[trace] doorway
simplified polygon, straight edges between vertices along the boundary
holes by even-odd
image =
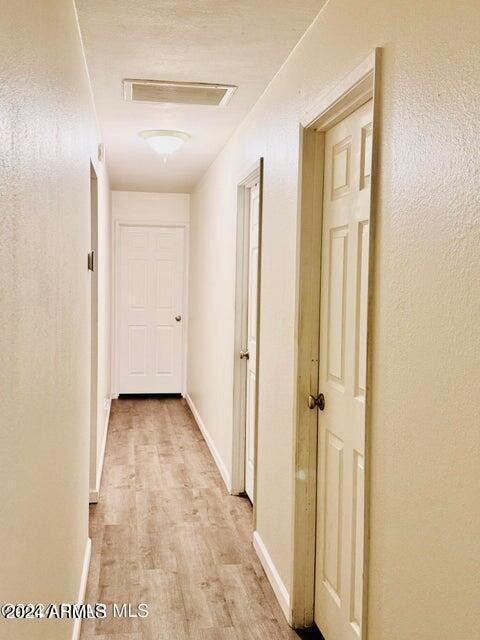
[[[253,505],[255,501],[255,465],[257,432],[258,358],[259,300],[262,192],[263,162],[261,159],[238,185],[236,294],[235,352],[234,377],[234,408],[232,493],[237,495],[245,493]]]
[[[186,235],[184,226],[166,226],[152,224],[122,223],[117,225],[116,242],[116,336],[116,395],[121,394],[180,394],[184,392],[184,374],[186,290],[186,270],[185,266],[186,246]]]
[[[368,336],[371,321],[373,253],[376,155],[375,148],[378,127],[377,82],[379,53],[378,49],[337,85],[321,95],[313,112],[306,114],[302,131],[302,168],[297,321],[298,331],[296,396],[292,621],[294,627],[307,627],[315,622],[327,640],[355,640],[366,637],[368,550],[365,546],[368,526],[368,504],[370,369],[371,341]]]
[[[98,260],[98,181],[96,171],[91,161],[90,163],[90,252],[88,256],[88,267],[91,273],[90,288],[91,322],[91,350],[90,385],[90,496],[95,495],[97,468],[97,438],[98,404],[98,270],[97,266]]]

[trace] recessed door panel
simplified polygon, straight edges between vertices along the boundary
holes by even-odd
[[[368,292],[368,272],[369,250],[369,221],[358,222],[357,234],[358,233],[356,281],[356,293],[357,297],[356,306],[356,338],[355,351],[356,357],[355,380],[355,393],[358,398],[364,399],[365,395],[366,381],[366,359],[367,337],[367,314]]]
[[[364,457],[356,451],[354,451],[353,470],[353,481],[352,524],[352,530],[351,534],[352,546],[351,580],[350,619],[351,625],[358,637],[361,637],[362,602],[363,578],[364,542]]]
[[[156,329],[156,362],[155,373],[158,375],[166,375],[171,376],[174,372],[174,327],[168,326],[158,326]]]
[[[366,126],[362,127],[361,150],[360,184],[360,188],[362,189],[370,185],[372,160],[372,123],[368,123]]]
[[[323,565],[324,573],[323,578],[333,597],[340,603],[341,566],[342,558],[342,522],[343,444],[333,433],[327,432],[325,440],[325,487],[323,508],[325,515],[324,522],[325,526],[323,555],[324,559]]]
[[[146,361],[147,345],[147,326],[140,326],[130,325],[128,328],[129,334],[128,338],[129,364],[129,374],[135,376],[142,375],[142,376],[146,375],[147,365]]]
[[[129,279],[128,283],[129,295],[129,307],[131,310],[138,309],[145,309],[147,302],[147,261],[143,259],[132,258],[129,264]]]
[[[250,263],[251,267],[249,275],[250,280],[249,285],[251,311],[248,318],[249,323],[248,325],[249,341],[256,342],[257,324],[257,296],[256,296],[258,276],[258,247],[251,247],[250,254]]]
[[[350,192],[351,170],[351,138],[347,137],[346,139],[339,142],[333,146],[331,158],[332,176],[332,188],[331,195],[332,199],[339,198]]]
[[[255,416],[255,397],[256,377],[254,372],[249,371],[247,375],[247,399],[246,418],[248,424],[254,422]],[[255,450],[254,433],[253,429],[248,429],[246,433],[246,457],[247,455],[246,463],[248,467],[253,468],[254,462],[254,452]]]
[[[155,275],[156,279],[155,283],[156,303],[156,307],[158,310],[163,309],[174,309],[174,291],[175,283],[174,278],[175,262],[171,260],[158,260],[156,263],[156,270]]]
[[[330,257],[328,291],[328,373],[330,378],[335,381],[343,388],[344,380],[345,334],[345,316],[346,288],[348,236],[348,229],[345,227],[330,230],[330,243],[329,247]]]

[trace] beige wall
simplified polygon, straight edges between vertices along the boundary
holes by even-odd
[[[72,0],[1,2],[0,45],[0,147],[0,198],[1,202],[0,265],[0,488],[0,602],[77,602],[88,529],[89,450],[90,294],[90,275],[85,266],[90,243],[90,157],[96,154],[95,122]],[[11,622],[0,619],[0,636],[6,640],[65,640],[71,637],[71,621]],[[109,370],[105,363],[102,378],[107,389]],[[103,304],[102,318],[108,315],[108,303]],[[101,196],[103,210],[108,206],[105,194]],[[106,189],[99,174],[101,190]]]
[[[187,390],[189,398],[210,436],[218,464],[219,459],[227,486],[231,485],[231,461],[233,406],[233,353],[234,325],[236,200],[237,192],[235,180],[231,178],[230,169],[232,155],[225,153],[227,164],[216,161],[192,196],[190,224],[189,281],[189,309],[187,375]]]
[[[265,158],[261,320],[257,529],[288,591],[291,583],[292,463],[299,132],[299,121],[318,96],[359,64],[377,46],[383,46],[380,193],[374,286],[375,297],[372,408],[371,474],[372,478],[369,601],[369,640],[399,640],[405,638],[470,640],[478,635],[480,588],[477,569],[480,552],[480,396],[477,389],[480,348],[479,240],[480,228],[478,173],[480,50],[477,44],[480,25],[480,6],[477,1],[330,0],[275,79],[195,190],[192,199],[190,274],[189,390],[225,465],[230,469],[231,455],[236,185],[260,155]]]
[[[166,223],[188,223],[190,211],[190,195],[178,193],[160,193],[144,192],[122,191],[112,191],[112,215],[115,220],[140,221],[156,221]]]

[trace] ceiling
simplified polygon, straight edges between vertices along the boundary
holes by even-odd
[[[112,189],[120,190],[166,192],[190,192],[238,125],[254,104],[324,4],[325,0],[80,0],[76,0],[77,8],[96,105],[106,149],[108,167]],[[227,107],[175,105],[127,102],[123,100],[122,83],[123,78],[136,78],[233,84],[239,87]],[[187,132],[192,138],[165,162],[137,134],[144,129],[172,129]]]

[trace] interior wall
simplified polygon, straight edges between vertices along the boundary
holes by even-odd
[[[88,534],[90,353],[90,274],[87,269],[87,255],[90,243],[90,158],[96,158],[97,132],[74,7],[72,0],[45,0],[38,4],[22,0],[14,3],[3,2],[0,29],[0,112],[0,177],[1,222],[0,245],[0,390],[0,485],[3,489],[0,504],[0,597],[0,602],[77,602]],[[0,636],[6,640],[65,640],[71,637],[73,621],[7,621],[0,617]],[[99,170],[101,209],[108,210],[108,186],[104,174]],[[108,368],[106,364],[101,377],[108,380]],[[103,305],[102,318],[108,315],[107,304]]]
[[[291,585],[294,363],[299,170],[299,121],[322,94],[362,62],[376,46],[382,46],[379,194],[374,274],[373,367],[370,462],[371,492],[368,638],[374,640],[473,638],[477,634],[480,588],[475,569],[480,552],[479,395],[476,388],[480,350],[478,281],[480,276],[477,142],[480,132],[478,115],[480,51],[475,45],[480,25],[480,6],[476,0],[406,2],[402,0],[330,0],[266,91],[192,193],[190,256],[190,314],[188,387],[207,430],[227,469],[231,469],[236,186],[260,156],[265,157],[260,339],[257,510],[257,530],[287,592]]]
[[[207,440],[227,486],[230,490],[233,428],[234,318],[235,311],[236,217],[237,187],[231,172],[232,157],[225,152],[226,164],[216,161],[192,195],[190,227],[189,276],[189,306],[187,380],[188,399],[197,419],[201,423],[208,435]],[[245,168],[245,176],[239,176],[239,181],[250,173],[251,166]]]
[[[108,175],[105,161],[100,162],[96,157],[91,159],[97,174],[99,187],[98,200],[98,254],[96,258],[96,267],[98,271],[98,331],[97,422],[96,447],[94,465],[95,473],[91,474],[90,491],[98,491],[100,487],[104,454],[110,410],[112,389],[111,370],[111,358],[112,316],[111,312],[112,294],[111,288],[112,280],[112,217],[111,194]]]
[[[112,191],[112,213],[114,220],[140,221],[156,221],[164,223],[188,223],[190,212],[190,195],[178,193],[160,193],[125,191]]]

